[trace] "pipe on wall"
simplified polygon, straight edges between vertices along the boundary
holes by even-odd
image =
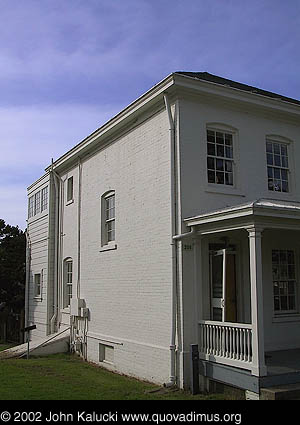
[[[168,115],[169,127],[170,151],[170,157],[171,173],[170,177],[171,183],[171,221],[172,239],[171,243],[172,249],[172,279],[171,302],[171,327],[170,350],[170,375],[169,382],[165,383],[164,386],[168,387],[176,384],[176,330],[177,308],[177,247],[173,240],[173,235],[176,235],[176,180],[175,157],[175,124],[172,115],[169,99],[166,93],[164,95],[164,101],[166,109]]]
[[[58,314],[58,236],[59,228],[58,230],[59,224],[59,186],[56,174],[53,169],[53,159],[52,161],[51,174],[52,172],[55,188],[55,213],[54,236],[54,276],[53,299],[53,306],[54,308],[53,315],[50,320],[50,333],[54,333],[56,331],[56,327]]]

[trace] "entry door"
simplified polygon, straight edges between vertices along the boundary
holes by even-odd
[[[211,292],[211,314],[212,320],[227,322],[237,322],[237,308],[236,285],[236,261],[235,252],[229,249],[223,249],[210,254],[210,270]]]

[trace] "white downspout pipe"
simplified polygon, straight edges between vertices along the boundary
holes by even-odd
[[[56,324],[58,313],[58,235],[59,213],[59,188],[57,180],[56,174],[53,169],[53,159],[52,162],[52,166],[51,170],[53,177],[55,188],[55,215],[54,238],[54,295],[53,297],[54,313],[50,321],[50,332],[53,333],[56,331]]]
[[[177,308],[177,259],[176,244],[173,240],[173,235],[176,234],[176,181],[175,158],[175,126],[171,111],[169,100],[167,94],[164,94],[164,100],[169,122],[170,157],[170,163],[171,171],[170,175],[171,187],[171,224],[172,238],[171,242],[172,250],[172,273],[171,310],[171,327],[170,350],[170,375],[169,382],[164,384],[165,387],[169,387],[176,384],[176,330]]]
[[[25,231],[26,241],[26,267],[25,288],[25,327],[29,326],[29,305],[30,301],[29,297],[30,291],[29,292],[30,276],[31,255],[31,245],[29,236],[28,231],[28,227]]]

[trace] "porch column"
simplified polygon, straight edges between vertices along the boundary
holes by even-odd
[[[255,226],[246,229],[249,233],[250,269],[251,299],[252,334],[252,358],[253,366],[252,373],[257,376],[265,376],[267,373],[265,362],[264,341],[264,328],[263,311],[262,264],[261,235],[263,230],[264,229]]]

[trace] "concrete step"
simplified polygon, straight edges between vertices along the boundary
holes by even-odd
[[[295,384],[281,385],[279,386],[267,388],[261,388],[260,393],[260,399],[263,400],[296,400],[300,399],[300,383]]]

